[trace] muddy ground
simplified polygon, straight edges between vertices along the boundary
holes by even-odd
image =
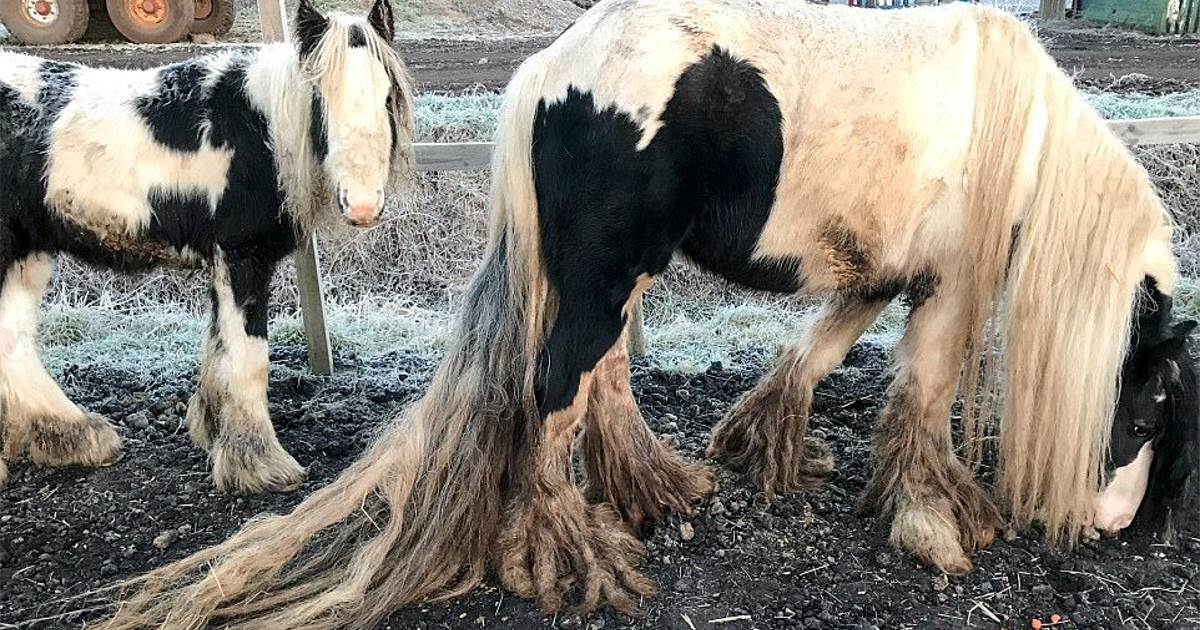
[[[686,541],[679,516],[643,536],[650,552],[645,567],[662,591],[644,602],[644,616],[636,620],[603,613],[584,620],[569,614],[546,618],[528,603],[489,585],[456,602],[399,611],[378,629],[457,629],[631,628],[653,630],[840,628],[1029,628],[1031,619],[1062,615],[1061,628],[1200,628],[1200,532],[1194,524],[1171,546],[1140,536],[1089,544],[1071,553],[1049,548],[1030,535],[977,554],[977,568],[967,576],[946,579],[887,545],[885,525],[855,513],[855,498],[865,484],[868,430],[882,397],[887,353],[882,348],[860,344],[817,391],[814,426],[828,438],[839,460],[836,476],[824,490],[767,502],[740,475],[718,468],[720,493],[686,520],[695,536]],[[274,349],[270,396],[273,416],[284,446],[311,470],[305,488],[294,494],[245,497],[216,494],[208,483],[204,455],[190,444],[181,418],[196,375],[168,372],[148,379],[101,367],[78,366],[61,375],[66,392],[77,402],[115,419],[129,446],[124,461],[103,470],[47,470],[16,463],[10,484],[0,492],[0,628],[66,629],[76,627],[82,602],[63,599],[159,565],[227,537],[243,520],[264,510],[285,510],[351,463],[380,422],[424,389],[431,366],[399,353],[364,361],[339,355],[339,375],[328,379],[306,376],[301,348]],[[713,364],[706,373],[687,377],[637,367],[634,382],[642,409],[654,429],[692,459],[700,456],[712,423],[762,374],[762,366],[734,369]]]
[[[1043,29],[1041,34],[1052,54],[1062,67],[1075,76],[1081,85],[1122,92],[1138,91],[1159,94],[1200,87],[1200,39],[1193,37],[1154,37],[1108,29],[1075,27],[1068,29]],[[396,43],[416,78],[422,91],[457,91],[478,86],[493,89],[501,89],[521,60],[552,42],[554,36],[514,37],[498,38],[439,39],[433,38],[401,40]],[[181,60],[212,50],[211,46],[177,45],[166,46],[91,45],[64,47],[24,47],[20,50],[44,56],[84,63],[132,67],[144,67]]]

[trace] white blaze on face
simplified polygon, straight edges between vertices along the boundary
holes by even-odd
[[[1128,464],[1116,470],[1109,484],[1101,491],[1096,500],[1094,521],[1093,525],[1098,529],[1109,534],[1118,532],[1131,524],[1145,495],[1147,489],[1153,455],[1152,443],[1148,442],[1141,447],[1136,458]]]
[[[368,227],[376,223],[384,201],[384,190],[389,176],[391,152],[391,129],[386,105],[391,83],[383,66],[365,46],[347,50],[342,76],[324,78],[324,82],[341,82],[333,89],[321,89],[325,98],[327,139],[329,152],[324,165],[335,185],[339,204],[348,221],[356,226]]]

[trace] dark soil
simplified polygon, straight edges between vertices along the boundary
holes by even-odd
[[[1065,70],[1075,76],[1080,85],[1117,92],[1169,93],[1200,87],[1200,39],[1194,37],[1165,36],[1159,37],[1100,28],[1073,27],[1069,29],[1042,29],[1041,34],[1051,54]],[[458,91],[475,87],[497,90],[503,88],[513,71],[525,58],[549,45],[555,37],[546,36],[475,39],[428,38],[399,40],[397,47],[410,67],[421,91]],[[185,59],[212,50],[211,46],[181,45],[157,46],[123,45],[22,47],[28,53],[87,64],[126,67],[146,67]]]
[[[1071,553],[1047,547],[1032,534],[976,554],[977,568],[967,576],[946,579],[888,545],[885,524],[855,514],[855,498],[865,483],[869,429],[883,394],[886,351],[859,344],[841,369],[823,382],[816,395],[814,427],[828,438],[840,462],[834,480],[821,491],[767,501],[741,476],[717,467],[721,490],[686,521],[695,533],[688,541],[678,515],[643,537],[650,551],[645,567],[662,591],[644,602],[644,617],[634,620],[614,615],[545,617],[528,603],[489,584],[456,601],[400,611],[379,628],[415,630],[497,628],[524,630],[548,628],[727,629],[858,628],[1028,628],[1032,619],[1061,615],[1063,628],[1200,628],[1200,530],[1193,524],[1173,547],[1138,537],[1087,544]],[[204,455],[190,444],[181,418],[194,381],[194,373],[161,374],[148,379],[102,367],[71,367],[60,379],[72,399],[116,420],[128,442],[126,458],[114,466],[98,470],[46,470],[15,463],[11,483],[0,491],[0,628],[76,628],[80,616],[66,613],[85,605],[63,599],[162,564],[225,538],[245,519],[264,510],[286,510],[346,466],[359,454],[380,422],[424,389],[430,366],[400,353],[365,361],[341,355],[339,377],[324,379],[305,375],[301,348],[275,349],[271,385],[272,413],[284,446],[311,470],[302,492],[246,498],[216,494],[209,485]],[[653,428],[691,458],[700,457],[710,428],[737,396],[761,376],[761,366],[737,371],[714,365],[704,374],[682,377],[636,366],[634,381],[642,408]]]

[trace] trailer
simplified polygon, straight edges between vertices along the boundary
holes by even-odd
[[[0,21],[13,37],[27,44],[62,44],[78,41],[90,29],[110,23],[121,36],[135,43],[170,43],[179,41],[191,34],[207,33],[216,36],[224,35],[232,28],[235,12],[234,0],[0,0]]]

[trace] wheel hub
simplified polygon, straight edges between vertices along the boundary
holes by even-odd
[[[213,10],[213,4],[212,0],[195,0],[195,14],[194,16],[196,20],[200,20],[207,19],[211,14]]]
[[[59,9],[57,0],[24,0],[23,5],[25,13],[31,21],[43,25],[47,25],[51,24],[57,20],[59,13]]]
[[[149,25],[159,24],[165,20],[169,9],[165,0],[127,0],[127,5],[129,9],[129,13],[131,17],[142,24]]]

